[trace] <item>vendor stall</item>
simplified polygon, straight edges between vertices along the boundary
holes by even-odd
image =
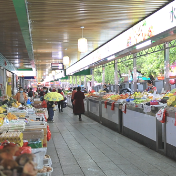
[[[122,129],[122,122],[121,122],[122,120],[121,111],[119,111],[119,108],[120,104],[112,102],[101,101],[101,123],[105,126],[109,127],[111,129],[120,133]]]
[[[100,101],[98,99],[94,98],[89,98],[88,104],[89,116],[90,118],[98,122],[100,122],[100,111],[101,113],[100,106]]]
[[[32,104],[22,105],[12,98],[4,100],[5,101],[1,102],[2,106],[0,106],[0,146],[1,154],[7,151],[2,149],[10,147],[13,152],[11,152],[12,156],[11,160],[16,164],[15,170],[19,164],[19,160],[12,157],[16,155],[18,159],[19,158],[28,157],[25,159],[32,161],[33,165],[29,162],[24,162],[24,166],[20,164],[20,167],[31,167],[31,172],[35,175],[39,176],[44,176],[51,175],[53,168],[51,167],[52,163],[51,158],[46,155],[47,149],[47,141],[49,141],[51,137],[51,133],[46,118],[46,113],[45,109],[31,106]],[[4,173],[7,172],[8,168],[4,168],[4,170],[0,170]],[[25,173],[25,169],[23,169],[22,172]],[[24,155],[27,153],[29,155]],[[13,168],[10,169],[13,171]],[[34,154],[34,158],[32,154]],[[19,171],[21,173],[20,168]],[[31,166],[28,165],[31,164]]]

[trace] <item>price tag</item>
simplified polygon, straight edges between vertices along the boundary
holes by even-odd
[[[151,106],[143,105],[144,108],[144,112],[151,112]]]

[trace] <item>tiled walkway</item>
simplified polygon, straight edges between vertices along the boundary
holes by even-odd
[[[81,122],[78,121],[78,116],[73,116],[71,108],[66,108],[63,113],[58,113],[58,109],[55,113],[55,123],[50,123],[50,127],[52,134],[52,138],[48,144],[48,153],[51,157],[53,162],[54,171],[52,176],[61,176],[65,175],[72,176],[117,176],[124,176],[128,175],[133,176],[164,176],[168,175],[172,176],[176,175],[176,162],[173,161],[141,145],[109,129],[97,123],[85,116],[83,116],[83,121]]]

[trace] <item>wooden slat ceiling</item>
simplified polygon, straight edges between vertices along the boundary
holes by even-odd
[[[30,62],[24,41],[18,21],[17,17],[12,0],[6,0],[4,1],[0,1],[0,53],[4,55],[8,60],[17,66],[23,67],[27,66],[27,67],[31,66]]]
[[[87,54],[134,24],[155,11],[165,5],[170,0],[95,0],[31,0],[27,0],[27,6],[29,13],[29,17],[31,21],[32,37],[35,61],[39,74],[39,78],[43,77],[43,72],[49,67],[51,62],[61,62],[64,55],[68,55],[71,60],[71,64],[75,62]],[[0,1],[0,52],[8,59],[14,63],[18,60],[20,64],[30,68],[30,62],[16,14],[12,0]],[[85,26],[84,33],[84,37],[88,39],[89,48],[87,53],[81,54],[78,52],[77,45],[77,41],[81,36],[81,26]],[[68,51],[64,51],[66,47]]]

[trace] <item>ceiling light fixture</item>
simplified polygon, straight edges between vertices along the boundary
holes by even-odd
[[[68,56],[64,56],[63,59],[63,65],[69,65],[69,57]],[[67,50],[66,48],[65,51]]]
[[[82,31],[82,38],[78,39],[78,51],[82,53],[84,53],[88,50],[87,39],[85,38],[83,38],[83,32],[84,26],[81,27]]]

